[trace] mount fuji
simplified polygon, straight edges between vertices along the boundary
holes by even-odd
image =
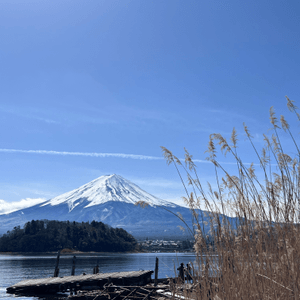
[[[34,206],[7,214],[0,215],[0,235],[17,226],[23,226],[27,221],[46,219],[51,220],[84,222],[91,221],[100,221],[113,227],[120,227],[126,230],[137,238],[179,237],[187,236],[187,232],[183,233],[178,226],[184,226],[182,221],[176,216],[178,213],[185,219],[189,226],[192,226],[191,217],[191,213],[189,209],[161,199],[149,194],[133,183],[118,175],[113,174],[100,177],[76,189]],[[148,205],[144,208],[136,204],[140,201],[146,202]]]
[[[146,202],[151,206],[158,206],[175,207],[176,205],[170,202],[162,200],[154,196],[149,194],[130,181],[118,175],[114,174],[110,175],[102,176],[74,190],[61,195],[52,199],[41,205],[42,206],[48,206],[46,205],[54,206],[62,204],[67,204],[70,212],[79,205],[83,205],[86,208],[101,205],[111,201],[114,202],[121,202],[131,204],[135,204],[139,201],[142,200]]]

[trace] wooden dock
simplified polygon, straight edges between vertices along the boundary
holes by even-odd
[[[132,285],[141,286],[151,282],[151,275],[154,271],[145,270],[147,271],[137,271],[121,272],[107,273],[89,274],[76,276],[54,277],[39,279],[24,280],[7,288],[7,293],[14,294],[30,295],[45,294],[54,294],[60,292],[75,292],[79,290],[94,290],[102,288],[105,284],[126,285]]]

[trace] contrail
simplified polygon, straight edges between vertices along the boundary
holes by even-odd
[[[31,150],[9,149],[0,149],[0,152],[9,153],[17,153],[38,154],[51,155],[74,156],[97,157],[102,158],[106,158],[110,157],[121,158],[129,159],[142,160],[162,160],[165,158],[161,157],[142,155],[131,154],[117,153],[113,153],[81,152],[71,152],[63,151],[41,150]],[[192,161],[200,163],[212,163],[206,160],[195,159]],[[236,165],[236,162],[220,162],[220,164],[223,164]],[[250,165],[250,163],[244,163],[244,165]],[[179,160],[184,161],[184,158]],[[260,165],[258,164],[253,164],[256,165]]]
[[[73,156],[77,156],[98,157],[102,157],[100,158],[110,157],[125,158],[143,160],[162,160],[163,158],[164,157],[160,157],[141,155],[130,154],[118,153],[100,153],[78,152],[69,152],[63,151],[41,150],[30,150],[8,149],[0,149],[0,152],[13,153],[18,153],[39,154],[54,155]]]

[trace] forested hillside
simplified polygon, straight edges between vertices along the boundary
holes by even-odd
[[[56,251],[65,248],[75,249],[81,251],[114,252],[133,251],[136,247],[137,243],[134,237],[121,228],[112,228],[100,222],[92,221],[91,223],[87,222],[81,222],[83,223],[65,221],[34,220],[26,223],[22,230],[19,226],[8,232],[0,238],[0,252],[41,252]]]

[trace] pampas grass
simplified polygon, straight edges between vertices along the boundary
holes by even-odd
[[[299,299],[300,269],[300,229],[299,225],[300,185],[300,165],[299,161],[300,153],[296,140],[290,131],[290,127],[284,116],[277,118],[272,106],[270,112],[270,120],[272,127],[272,132],[271,136],[264,135],[265,146],[260,150],[255,147],[250,131],[244,123],[244,130],[248,141],[258,159],[259,164],[246,166],[241,159],[238,152],[238,135],[234,128],[229,143],[221,134],[210,134],[207,152],[207,160],[211,162],[215,173],[215,189],[208,183],[208,188],[204,187],[200,180],[192,155],[185,148],[185,158],[184,163],[169,150],[162,147],[163,154],[167,163],[175,166],[186,193],[184,200],[191,210],[194,222],[193,232],[195,239],[195,249],[198,267],[193,268],[194,293],[189,297],[196,299]],[[236,163],[236,174],[232,175],[218,160],[217,155],[219,150],[226,156],[230,155]],[[294,145],[295,156],[291,157],[285,152],[280,137],[281,132],[286,132]],[[210,223],[210,233],[205,232],[202,213],[198,212],[204,206],[209,213]],[[294,102],[286,96],[288,108],[300,122],[300,116]],[[233,226],[226,218],[221,218],[222,214],[233,216],[237,219],[237,225]],[[258,177],[256,169],[263,175]]]

